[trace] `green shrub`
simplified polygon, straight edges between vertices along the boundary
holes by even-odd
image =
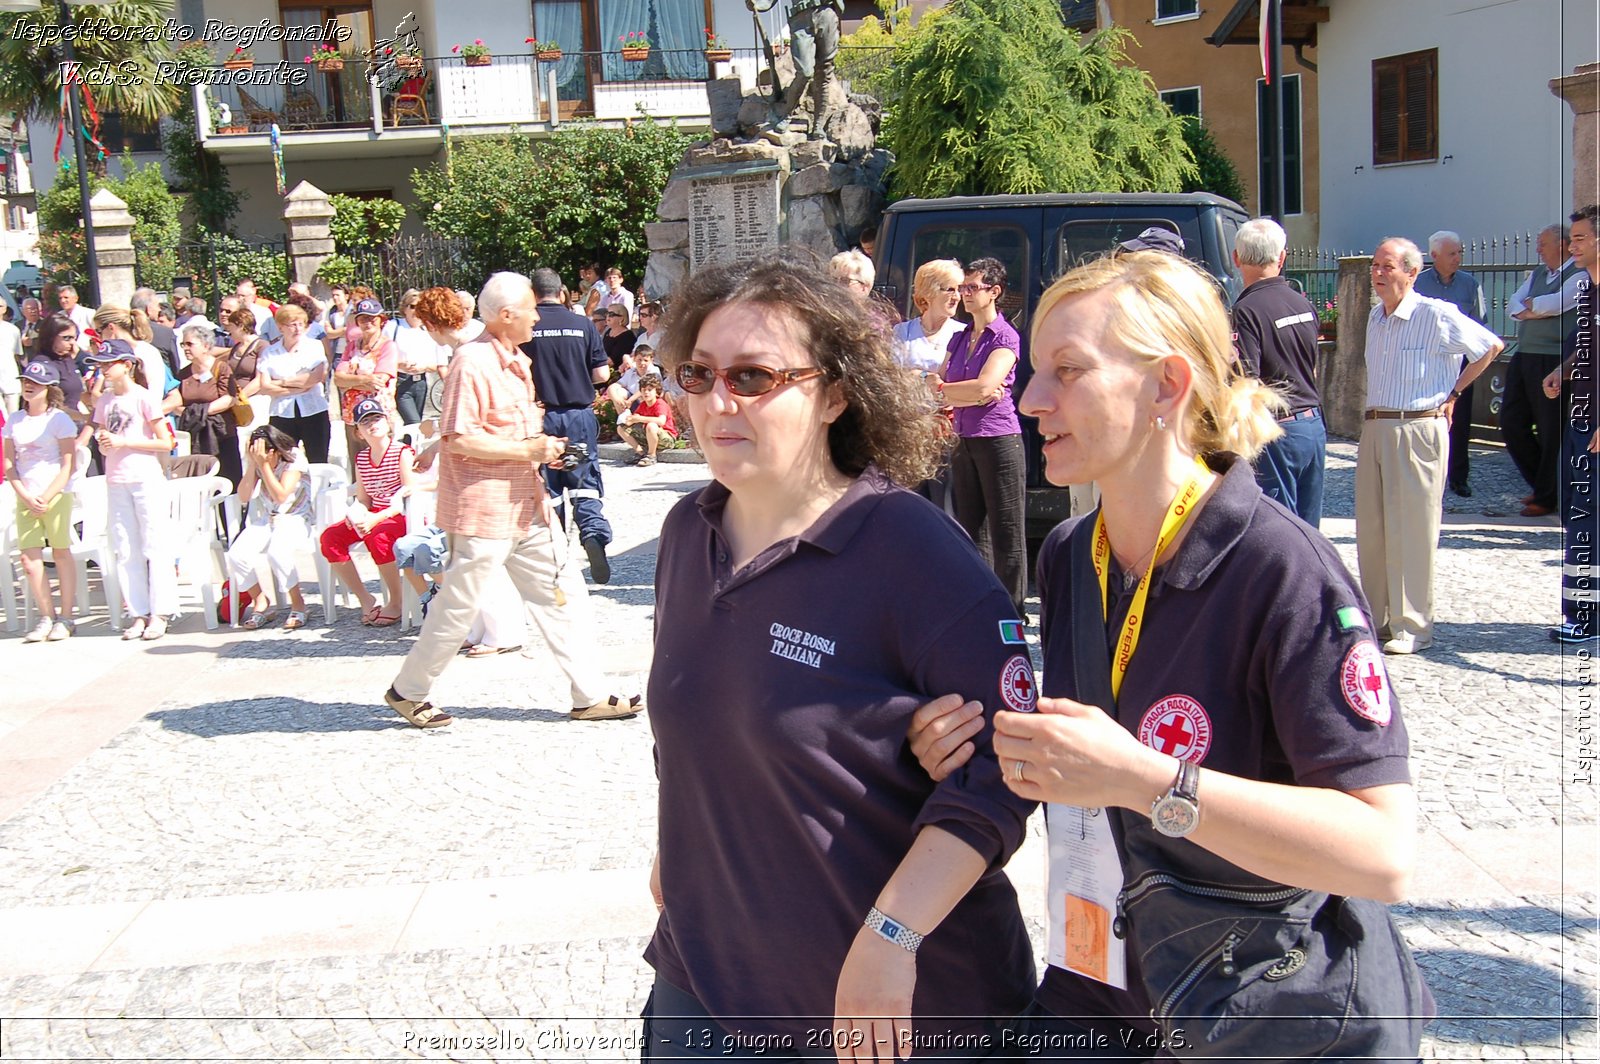
[[[179,201],[168,188],[159,163],[135,167],[129,154],[122,157],[123,179],[110,179],[100,174],[90,174],[90,197],[104,187],[126,202],[135,222],[132,236],[136,259],[135,272],[139,281],[158,288],[167,286],[178,269],[177,249],[181,236]],[[51,189],[38,195],[39,245],[47,281],[84,284],[88,273],[84,236],[80,226],[81,200],[77,176],[70,162],[64,165]]]
[[[434,165],[413,173],[413,184],[427,228],[442,235],[463,238],[472,246],[470,267],[484,275],[503,268],[525,272],[538,265],[553,267],[573,282],[580,266],[592,261],[620,267],[629,283],[637,284],[649,256],[643,225],[655,221],[660,195],[673,168],[680,162],[692,139],[675,127],[644,118],[620,129],[584,123],[567,124],[551,137],[537,142],[519,134],[452,141],[452,166]]]
[[[1207,192],[1228,198],[1243,205],[1247,196],[1247,191],[1236,167],[1206,127],[1198,119],[1186,116],[1183,122],[1184,137],[1194,156],[1197,169],[1194,175],[1185,179],[1182,192]]]

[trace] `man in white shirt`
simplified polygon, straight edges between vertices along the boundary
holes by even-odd
[[[78,347],[80,351],[87,351],[91,342],[87,333],[93,326],[93,311],[79,304],[79,294],[73,285],[65,285],[58,288],[58,302],[62,313],[70,319],[78,329]]]
[[[1357,550],[1360,579],[1387,654],[1410,654],[1427,648],[1432,643],[1433,577],[1447,467],[1449,424],[1462,391],[1491,364],[1503,347],[1499,338],[1446,301],[1421,296],[1412,291],[1422,266],[1422,253],[1410,239],[1390,237],[1380,243],[1371,263],[1373,289],[1381,302],[1369,312],[1366,342],[1366,405],[1356,473]]]
[[[631,328],[634,315],[634,297],[624,284],[621,270],[614,266],[607,269],[605,273],[606,293],[602,295],[599,301],[599,308],[608,309],[613,305],[620,303],[624,305],[628,313],[628,323]]]
[[[462,331],[462,344],[474,342],[480,338],[485,328],[484,323],[476,317],[476,300],[473,294],[465,290],[456,290],[455,294],[458,301],[467,315],[467,322]]]

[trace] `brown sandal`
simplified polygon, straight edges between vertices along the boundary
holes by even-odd
[[[445,726],[453,722],[453,717],[426,701],[418,701],[402,698],[392,687],[385,693],[385,700],[388,706],[416,727],[427,729]]]

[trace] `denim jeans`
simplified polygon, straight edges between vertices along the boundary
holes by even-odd
[[[1281,503],[1313,528],[1319,527],[1321,518],[1327,434],[1324,421],[1319,410],[1311,417],[1281,422],[1285,435],[1267,445],[1255,462],[1256,479],[1265,494]]]

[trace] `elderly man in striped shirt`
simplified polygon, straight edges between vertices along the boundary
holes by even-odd
[[[1365,354],[1367,382],[1364,422],[1359,445],[1356,479],[1357,550],[1361,584],[1371,606],[1385,653],[1409,655],[1432,644],[1433,577],[1447,467],[1449,425],[1462,391],[1490,365],[1503,346],[1499,338],[1446,301],[1419,296],[1413,289],[1422,265],[1421,251],[1411,240],[1391,236],[1378,245],[1371,268],[1373,288],[1380,301],[1369,314]]]

